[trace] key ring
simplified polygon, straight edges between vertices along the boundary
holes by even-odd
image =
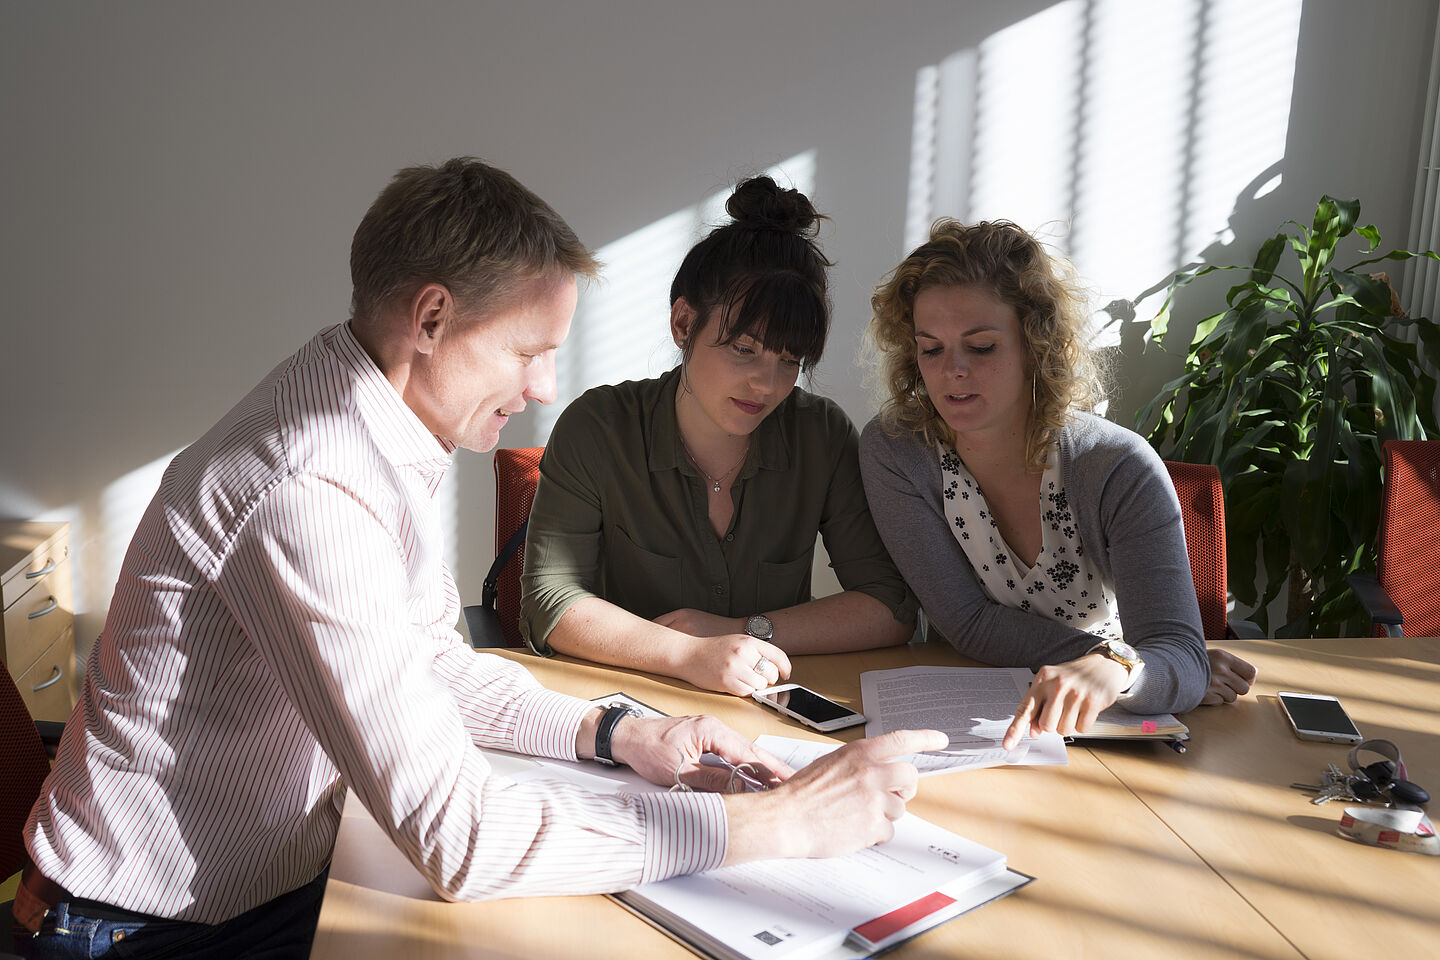
[[[1348,756],[1348,763],[1353,773],[1350,786],[1358,799],[1367,800],[1379,799],[1385,794],[1396,803],[1423,805],[1429,801],[1430,795],[1422,787],[1408,780],[1407,772],[1398,745],[1387,739],[1377,738],[1364,741],[1351,749]],[[1384,759],[1367,764],[1361,763],[1361,754],[1366,752],[1377,754]]]

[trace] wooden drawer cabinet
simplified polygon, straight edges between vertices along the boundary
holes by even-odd
[[[67,628],[16,681],[33,718],[63,721],[69,717],[78,694],[78,685],[75,668],[76,654],[73,629]]]
[[[0,522],[0,594],[4,594],[3,631],[0,635],[0,653],[34,719],[67,720],[79,688],[73,628],[73,597],[69,558],[69,524]]]

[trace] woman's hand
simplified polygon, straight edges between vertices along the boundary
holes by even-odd
[[[1099,654],[1088,654],[1070,662],[1042,667],[1017,708],[1014,720],[1004,735],[1002,746],[1008,750],[1017,746],[1027,730],[1032,737],[1051,730],[1065,736],[1085,732],[1091,727],[1098,713],[1113,703],[1129,681],[1129,672],[1122,664]]]
[[[741,618],[727,618],[691,608],[681,608],[655,618],[653,622],[695,637],[713,637],[745,632],[745,620]]]
[[[785,652],[772,643],[735,630],[738,621],[690,609],[682,609],[657,617],[654,622],[685,634],[685,647],[678,662],[675,675],[701,688],[748,696],[756,690],[782,682],[790,676],[791,664]]]
[[[1257,675],[1256,666],[1225,650],[1211,648],[1207,651],[1211,668],[1211,683],[1200,705],[1211,705],[1234,702],[1239,696],[1247,692]]]

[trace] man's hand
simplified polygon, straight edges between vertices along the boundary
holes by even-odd
[[[1212,648],[1207,651],[1211,668],[1211,682],[1201,704],[1210,705],[1233,702],[1239,696],[1247,692],[1257,675],[1256,666],[1225,650]]]
[[[676,675],[700,688],[732,693],[738,696],[748,696],[756,690],[784,681],[791,675],[791,665],[787,655],[776,645],[741,632],[734,632],[737,621],[686,608],[657,617],[654,622],[678,631],[686,636],[679,638],[685,643],[678,661]],[[720,633],[692,633],[712,629],[725,631]]]
[[[725,791],[732,776],[728,770],[703,765],[699,761],[702,754],[715,753],[734,765],[752,764],[752,776],[767,785],[777,785],[794,772],[790,767],[713,717],[690,716],[671,718],[625,718],[616,726],[612,740],[612,756],[656,785],[673,786],[678,776],[684,784],[698,790]]]
[[[1031,737],[1051,730],[1065,736],[1089,730],[1099,712],[1112,704],[1129,681],[1129,673],[1123,665],[1099,654],[1088,654],[1070,662],[1042,667],[1017,708],[1014,720],[1005,733],[1002,744],[1006,750],[1015,749],[1027,731]]]
[[[946,747],[949,738],[935,730],[891,732],[880,737],[855,741],[814,761],[769,792],[726,796],[725,801],[731,829],[726,864],[776,857],[826,857],[842,855],[890,839],[894,833],[893,822],[903,816],[906,804],[916,794],[918,775],[913,764],[892,761],[896,757]]]

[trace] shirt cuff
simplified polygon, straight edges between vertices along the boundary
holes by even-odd
[[[719,794],[704,792],[639,793],[632,797],[644,820],[644,858],[640,883],[645,883],[717,868],[724,862],[728,847],[728,825],[723,800]]]
[[[591,702],[544,688],[538,688],[527,693],[516,723],[514,751],[522,754],[556,759],[577,760],[575,740],[584,716],[597,705]]]

